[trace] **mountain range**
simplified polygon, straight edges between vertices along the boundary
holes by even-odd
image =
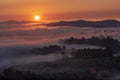
[[[65,26],[78,27],[96,27],[97,29],[97,27],[101,28],[108,27],[120,27],[120,21],[114,20],[108,20],[94,21],[78,20],[74,20],[76,21],[66,21],[52,22],[48,23],[42,22],[35,24],[37,26],[41,25],[50,27],[51,25],[51,27],[58,26]],[[7,24],[19,24],[32,23],[36,23],[34,22],[30,21],[32,22],[28,21],[3,21],[5,22],[0,22],[0,25]]]
[[[0,25],[5,25],[3,24],[7,25],[6,24],[8,25],[9,24],[21,24],[28,23],[32,23],[29,21],[21,21],[9,20],[11,21],[6,21],[0,22]]]
[[[74,21],[64,21],[49,23],[45,25],[48,26],[66,26],[79,27],[102,27],[100,28],[107,27],[120,27],[120,21],[114,20],[108,20],[96,21],[92,21],[80,20],[76,20]]]

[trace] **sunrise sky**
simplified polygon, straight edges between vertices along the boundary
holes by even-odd
[[[116,19],[120,20],[120,0],[0,0],[0,21],[13,20],[17,20],[32,21],[35,15],[40,15],[41,19],[44,21],[49,21],[66,20],[83,19],[91,20],[106,19]]]

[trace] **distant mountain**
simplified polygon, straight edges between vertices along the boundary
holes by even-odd
[[[34,22],[26,21],[18,21],[10,20],[12,21],[8,21],[0,22],[1,25],[8,24],[21,24],[28,23],[32,23]]]
[[[67,26],[80,27],[102,27],[100,28],[105,27],[120,27],[120,22],[116,20],[110,20],[96,21],[89,21],[81,20],[78,20],[74,21],[65,21],[55,22],[47,24],[45,25],[48,26]]]

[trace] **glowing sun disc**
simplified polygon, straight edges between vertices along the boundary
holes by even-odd
[[[37,21],[41,20],[40,19],[40,16],[38,15],[37,15],[33,18]]]

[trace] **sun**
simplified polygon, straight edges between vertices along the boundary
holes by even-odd
[[[39,15],[35,15],[34,17],[35,21],[40,21],[41,17]]]

